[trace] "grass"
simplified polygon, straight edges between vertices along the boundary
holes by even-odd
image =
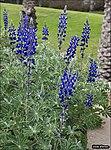
[[[67,11],[68,20],[67,31],[67,35],[66,40],[64,43],[61,51],[66,51],[69,45],[69,44],[71,37],[75,35],[80,36],[86,19],[87,16],[91,27],[91,36],[88,50],[86,50],[86,53],[91,53],[95,58],[97,55],[97,53],[99,42],[101,32],[102,20],[103,14],[85,12],[73,11]],[[58,26],[59,19],[58,19],[62,11],[63,10],[57,9],[48,8],[40,7],[35,7],[36,11],[38,26],[38,33],[37,31],[38,42],[41,43],[42,33],[42,28],[44,24],[44,21],[46,21],[47,25],[49,28],[49,35],[50,33],[49,40],[50,44],[52,48],[57,48],[58,43],[57,40],[57,34],[58,30],[57,26]],[[9,24],[11,20],[12,20],[16,28],[18,27],[19,23],[20,10],[21,10],[23,6],[21,5],[12,4],[8,4],[0,3],[1,5],[1,13],[0,17],[2,27],[3,25],[3,18],[2,16],[3,12],[3,8],[6,7],[9,17]]]

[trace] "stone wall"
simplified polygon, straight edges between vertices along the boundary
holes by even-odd
[[[99,72],[100,72],[102,76],[101,77],[105,79],[110,82],[111,82],[111,1],[109,0],[105,0],[105,5],[104,14],[102,27],[102,31],[100,40],[100,44],[98,52],[98,57],[100,65],[100,69]]]
[[[95,0],[95,3],[94,10],[104,10],[104,0]]]
[[[73,10],[84,11],[103,10],[104,8],[104,0],[35,0],[37,6],[50,7],[54,8],[58,8],[63,9],[66,4],[68,6],[68,10]],[[1,0],[2,2],[11,3],[18,3],[22,4],[23,0]]]
[[[58,8],[63,9],[66,4],[68,6],[68,10],[72,10],[87,11],[91,11],[92,8],[92,12],[94,10],[103,10],[104,8],[104,0],[38,0],[37,3],[37,5],[44,6],[42,7],[47,7]]]

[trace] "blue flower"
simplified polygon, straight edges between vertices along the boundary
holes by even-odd
[[[16,48],[17,48],[16,54],[20,55],[19,56],[19,59],[22,61],[24,61],[24,63],[27,67],[27,60],[29,63],[29,59],[27,59],[36,53],[36,46],[38,46],[36,34],[37,29],[35,29],[33,23],[32,18],[29,24],[28,26],[29,19],[27,15],[26,17],[22,18],[20,22],[20,27],[19,25],[18,30],[17,37],[18,35],[17,44]],[[30,62],[33,64],[34,64],[34,60],[33,62],[30,58]]]
[[[97,73],[98,66],[97,66],[96,62],[92,59],[90,59],[90,67],[88,77],[87,82],[91,82],[89,83],[95,82],[95,78],[99,77],[101,75]]]
[[[59,51],[61,49],[62,43],[65,39],[66,35],[67,23],[67,16],[66,12],[67,10],[67,6],[65,6],[63,12],[59,18],[58,31],[58,35],[57,33],[58,37],[58,45]]]
[[[6,8],[4,8],[3,17],[4,25],[4,29],[7,30],[8,26],[8,12],[7,14]]]
[[[27,49],[27,41],[28,35],[27,37],[28,31],[27,33],[27,28],[24,28],[23,23],[21,20],[20,25],[18,28],[17,35],[17,39],[16,43],[17,41],[16,49],[17,47],[16,54],[19,55],[19,58],[24,57],[23,53],[24,49]],[[25,58],[24,59],[20,59],[20,60],[24,60]]]
[[[91,94],[87,94],[88,101],[84,102],[85,105],[90,107],[91,105],[92,107],[93,95]]]
[[[80,45],[81,47],[80,51],[82,59],[84,56],[84,51],[87,46],[88,48],[88,43],[90,36],[90,29],[91,31],[88,21],[88,19],[86,19],[86,24],[85,22],[84,26],[81,37],[81,41]]]
[[[78,44],[79,38],[75,36],[73,37],[72,38],[70,42],[69,48],[67,50],[66,55],[64,59],[67,65],[69,64],[72,59],[73,57],[74,59],[74,56],[76,53],[77,46],[80,44]]]
[[[8,31],[9,33],[10,45],[12,45],[12,52],[14,50],[14,46],[16,42],[16,31],[15,33],[16,30],[12,22],[11,24]]]
[[[27,33],[26,34],[27,38],[26,36],[27,41],[25,41],[23,53],[23,57],[27,58],[26,59],[26,61],[24,61],[24,63],[25,65],[29,63],[34,64],[35,64],[35,62],[34,58],[31,57],[36,53],[36,46],[38,46],[36,34],[37,29],[34,28],[32,17],[29,24],[29,28],[27,28]]]
[[[44,25],[42,32],[43,38],[41,39],[46,41],[47,39],[48,41],[48,37],[46,37],[50,35],[49,34],[48,28],[45,22]]]
[[[68,108],[68,106],[67,102],[71,100],[71,98],[73,95],[73,91],[75,88],[75,82],[77,81],[76,76],[68,72],[70,71],[68,69],[65,73],[64,71],[63,77],[62,75],[61,81],[59,93],[59,97],[62,109],[63,110],[61,115],[64,116],[65,116],[65,112]]]
[[[60,102],[63,101],[72,100],[70,99],[72,95],[73,97],[73,89],[75,89],[75,85],[74,84],[76,81],[76,75],[75,77],[72,73],[71,75],[68,70],[67,70],[62,77],[61,80],[62,81],[60,85],[60,89],[59,94]]]
[[[30,87],[29,89],[30,83],[30,78],[32,74],[32,69],[34,69],[35,62],[35,58],[34,60],[33,56],[36,52],[36,46],[38,46],[36,34],[37,28],[36,29],[34,28],[33,19],[31,18],[29,23],[28,25],[28,21],[29,21],[27,16],[23,18],[22,18],[20,22],[20,25],[18,29],[18,35],[17,33],[18,38],[17,40],[17,44],[16,48],[17,48],[16,54],[20,55],[19,56],[19,60],[26,66],[27,70],[27,95],[29,98],[30,92]]]

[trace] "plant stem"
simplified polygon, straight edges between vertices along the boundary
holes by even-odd
[[[111,82],[109,82],[109,93],[108,91],[109,95],[108,93],[109,104],[111,107]]]
[[[56,140],[54,143],[54,150],[56,150],[57,142]]]

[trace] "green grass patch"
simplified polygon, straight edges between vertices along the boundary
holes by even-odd
[[[68,20],[67,29],[67,35],[66,40],[63,44],[61,52],[62,51],[66,51],[69,45],[69,44],[71,37],[75,35],[80,36],[86,19],[88,16],[89,23],[91,27],[91,37],[89,43],[89,47],[87,51],[86,49],[86,53],[90,53],[95,57],[97,56],[97,52],[98,48],[100,35],[101,33],[102,19],[103,15],[102,14],[94,13],[83,12],[73,11],[67,11]],[[44,24],[44,21],[46,21],[47,25],[49,28],[49,35],[50,33],[49,40],[50,44],[52,48],[57,48],[58,45],[57,38],[58,27],[59,17],[62,11],[63,10],[57,9],[48,8],[40,7],[35,7],[36,11],[38,26],[38,33],[37,31],[38,42],[41,43],[42,33],[42,28]],[[18,27],[20,18],[20,10],[21,10],[23,6],[21,5],[11,4],[7,4],[1,3],[1,13],[0,17],[2,27],[3,25],[3,8],[6,7],[9,17],[9,25],[11,21],[12,20],[16,28]]]

